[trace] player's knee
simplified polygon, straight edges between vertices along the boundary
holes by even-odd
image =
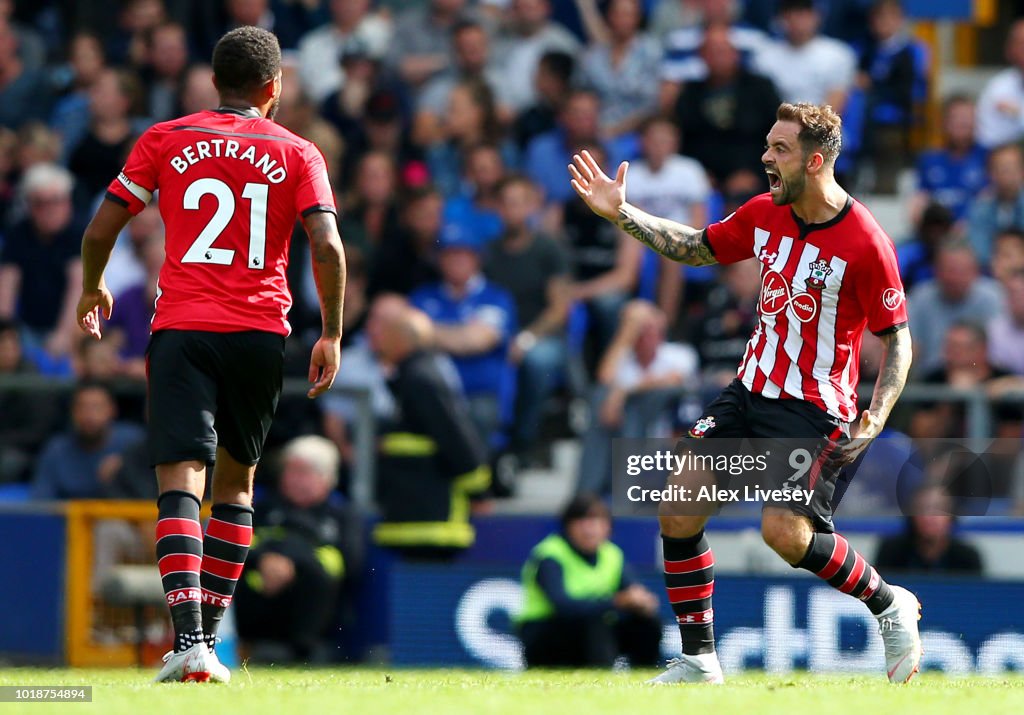
[[[781,512],[777,513],[765,512],[762,517],[761,529],[764,542],[789,563],[794,564],[800,561],[807,549],[810,537],[809,529],[802,519],[794,514]]]
[[[699,534],[708,518],[703,516],[673,514],[670,509],[665,506],[665,501],[659,505],[659,521],[662,534],[672,538],[687,538]]]

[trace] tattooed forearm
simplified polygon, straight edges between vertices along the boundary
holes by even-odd
[[[313,262],[314,275],[320,300],[323,325],[323,336],[329,338],[341,338],[342,329],[343,299],[346,280],[346,267],[344,251],[338,230],[336,216],[327,212],[315,212],[305,219],[305,227],[310,240]]]
[[[884,352],[881,366],[874,390],[870,410],[873,414],[877,415],[884,425],[905,385],[912,360],[912,349],[910,331],[905,327],[882,337]]]
[[[628,204],[623,204],[619,211],[617,226],[668,259],[694,266],[713,264],[717,262],[706,243],[703,230],[652,216]]]

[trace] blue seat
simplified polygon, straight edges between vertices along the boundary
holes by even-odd
[[[713,190],[710,194],[707,201],[707,221],[709,225],[719,221],[724,218],[725,210],[725,199],[722,193],[717,190]]]
[[[14,483],[0,485],[0,502],[11,503],[21,503],[30,501],[31,495],[31,485],[26,483]]]
[[[863,146],[863,137],[865,121],[866,99],[865,93],[860,88],[853,88],[848,96],[846,104],[841,114],[842,122],[842,151],[836,162],[836,171],[840,173],[849,173],[855,168],[857,158]]]
[[[660,256],[654,250],[644,250],[638,271],[637,290],[637,297],[652,302],[657,302],[657,293],[660,265]]]

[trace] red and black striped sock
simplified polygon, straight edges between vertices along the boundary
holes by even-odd
[[[849,545],[848,541],[840,534],[814,533],[807,552],[803,558],[796,566],[810,571],[827,582],[836,589],[864,601],[873,614],[878,615],[892,604],[894,597],[892,590],[869,563]]]
[[[161,494],[157,501],[159,515],[156,530],[156,555],[158,559],[158,566],[175,633],[175,651],[179,652],[203,641],[201,609],[200,568],[203,551],[202,529],[199,521],[200,501],[193,493],[180,490],[170,490]]]
[[[203,546],[203,557],[201,567],[202,609],[202,624],[208,647],[214,648],[217,630],[231,600],[251,544],[253,508],[249,506],[238,504],[215,504],[212,508],[211,517],[207,525]]]
[[[680,630],[683,654],[694,655],[714,652],[712,595],[714,586],[714,557],[703,531],[697,535],[687,538],[673,538],[662,535],[664,559],[664,570],[667,593]]]

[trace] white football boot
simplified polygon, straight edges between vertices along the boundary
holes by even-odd
[[[221,683],[229,683],[231,679],[231,672],[228,667],[220,662],[215,650],[210,650],[209,670],[210,676],[210,682]]]
[[[916,596],[908,590],[898,586],[890,586],[895,597],[890,607],[876,617],[879,623],[879,631],[884,643],[887,674],[891,683],[906,683],[918,672],[922,653],[921,641],[918,628],[918,621],[921,617],[921,606]]]
[[[193,645],[185,651],[177,652],[171,651],[163,656],[163,667],[153,682],[205,682],[211,679],[211,670],[214,664],[225,670],[224,666],[219,663],[209,650],[204,642]]]
[[[646,683],[653,685],[684,683],[703,683],[719,685],[725,683],[720,663],[716,653],[712,652],[707,654],[691,655],[684,654],[679,657],[669,660],[665,671]]]

